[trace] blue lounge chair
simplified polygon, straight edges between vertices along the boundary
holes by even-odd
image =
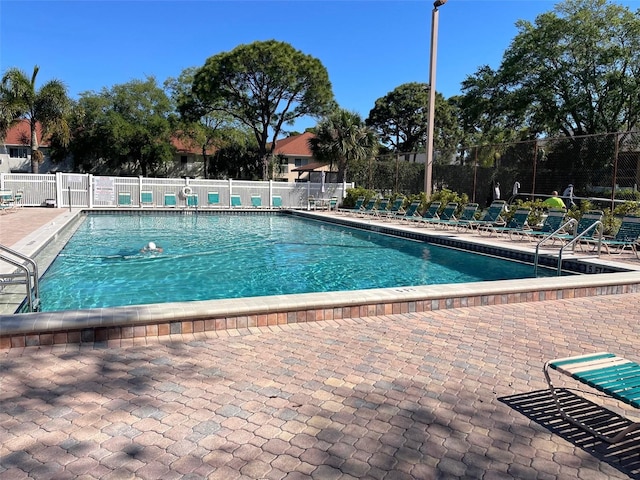
[[[230,201],[231,207],[242,207],[241,196],[237,194],[233,194],[231,195],[230,196]]]
[[[340,208],[338,209],[338,213],[350,214],[354,214],[358,212],[362,207],[364,203],[365,199],[366,198],[362,196],[357,198],[353,208]]]
[[[421,203],[420,199],[412,202],[402,214],[397,214],[393,217],[401,221],[408,221],[416,219],[422,217],[418,213],[418,209]]]
[[[275,196],[272,196],[272,207],[275,208],[282,208],[282,197],[277,195],[273,195]]]
[[[140,202],[141,206],[153,206],[154,202],[153,197],[153,192],[151,191],[141,191],[140,196]]]
[[[194,207],[194,208],[198,206],[198,195],[194,193],[193,193],[186,196],[186,203],[187,207]]]
[[[177,198],[175,193],[165,193],[164,196],[164,206],[167,207],[176,207],[177,205]]]
[[[608,255],[615,254],[620,254],[628,250],[633,253],[638,259],[638,253],[637,244],[640,237],[640,216],[627,215],[623,217],[621,225],[616,234],[613,238],[603,238],[600,243],[605,249]],[[584,243],[597,245],[599,239],[589,239]]]
[[[219,194],[218,192],[208,192],[207,195],[207,206],[212,207],[218,207],[220,203]]]
[[[390,208],[384,213],[385,218],[393,218],[399,214],[404,214],[403,206],[405,201],[405,197],[397,197],[394,201]]]
[[[131,206],[131,193],[129,192],[119,192],[118,195],[118,205],[121,206]]]
[[[368,214],[376,217],[380,217],[386,214],[388,211],[390,200],[391,199],[386,198],[382,198],[374,207]]]
[[[538,229],[515,231],[509,232],[510,239],[513,240],[513,235],[520,235],[528,240],[539,240],[550,235],[556,231],[556,235],[563,235],[568,233],[560,229],[566,222],[566,212],[562,209],[550,209],[547,216],[544,220],[542,226]]]
[[[458,227],[467,228],[472,230],[484,226],[505,226],[507,222],[501,217],[506,205],[506,201],[502,200],[494,200],[484,214],[479,220],[473,220],[466,222],[462,222]]]
[[[15,211],[16,207],[16,202],[12,190],[0,190],[0,212],[5,213],[11,212]]]
[[[425,220],[434,218],[438,218],[438,212],[441,206],[441,202],[437,201],[433,201],[427,208],[421,216],[411,217],[413,218],[408,218],[408,220],[420,222]]]
[[[251,203],[253,208],[261,208],[262,204],[260,195],[251,195]]]
[[[453,223],[457,221],[455,214],[458,208],[458,204],[455,202],[449,202],[442,211],[434,218],[426,219],[422,219],[421,224],[436,226],[440,225],[446,228]]]
[[[584,213],[578,221],[573,233],[564,233],[556,235],[554,238],[561,241],[569,242],[580,235],[580,242],[587,242],[596,238],[601,238],[603,228],[601,223],[604,215],[603,211],[599,210],[593,210]]]
[[[502,226],[490,225],[480,226],[477,233],[481,234],[486,231],[489,235],[489,236],[503,234],[519,233],[519,232],[531,230],[528,224],[528,219],[531,212],[531,208],[525,207],[516,210],[511,219],[506,225]]]
[[[376,207],[376,205],[378,201],[378,199],[374,198],[372,198],[357,211],[356,214],[358,216],[365,216],[372,213]]]
[[[550,360],[544,364],[543,371],[546,380],[557,410],[561,417],[597,437],[611,444],[619,442],[628,434],[640,428],[640,423],[632,422],[622,423],[616,419],[615,424],[603,421],[601,410],[596,408],[572,407],[571,402],[563,401],[552,382],[549,371],[552,369],[600,392],[601,396],[607,396],[636,408],[640,408],[640,364],[608,352],[598,352],[589,354]]]
[[[478,209],[478,203],[468,203],[463,208],[460,217],[456,217],[455,215],[448,219],[442,218],[448,215],[448,212],[443,211],[439,219],[428,223],[435,226],[439,226],[445,229],[450,228],[459,228],[466,227],[467,223],[475,219],[475,215]],[[455,202],[451,202],[451,207],[456,204],[456,209],[454,214],[457,209],[457,205]]]

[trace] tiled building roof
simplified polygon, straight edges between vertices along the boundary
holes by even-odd
[[[274,154],[281,154],[291,156],[312,157],[313,155],[308,145],[308,141],[315,136],[313,133],[305,132],[303,134],[292,136],[276,141],[276,146],[274,150]]]
[[[4,145],[15,145],[26,146],[30,145],[30,125],[28,120],[22,120],[8,130],[4,140]],[[39,146],[48,147],[49,145],[48,141],[42,139],[42,129],[40,123],[36,123],[36,133],[38,144]]]
[[[188,153],[198,155],[202,155],[202,147],[189,141],[189,139],[183,139],[177,136],[173,136],[171,140],[173,146],[175,147],[178,154],[184,154]],[[208,155],[212,155],[216,151],[215,147],[210,147],[206,149]]]
[[[22,120],[8,130],[3,143],[8,146],[30,146],[30,128],[28,120]],[[190,145],[189,140],[183,140],[176,136],[171,139],[173,145],[178,153],[189,153],[201,156],[202,150],[200,146]],[[42,139],[42,128],[39,122],[36,125],[36,133],[39,146],[44,147],[49,147],[48,139]],[[214,147],[207,150],[207,154],[213,154],[215,151]]]

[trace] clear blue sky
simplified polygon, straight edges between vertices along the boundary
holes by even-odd
[[[208,57],[254,41],[274,39],[287,42],[303,52],[319,59],[327,69],[337,101],[341,107],[356,111],[366,118],[375,101],[405,82],[428,82],[432,0],[302,0],[154,1],[150,0],[118,1],[0,0],[0,71],[16,66],[30,74],[36,64],[40,66],[39,83],[55,78],[65,82],[73,99],[86,91],[97,91],[136,79],[154,76],[160,85],[169,77],[177,77],[184,68],[203,65]],[[436,90],[447,97],[459,94],[461,82],[481,65],[499,66],[503,53],[517,33],[515,22],[520,19],[534,21],[538,14],[552,10],[557,2],[550,0],[449,0],[440,10]],[[640,9],[640,0],[616,0],[634,10]],[[315,124],[315,120],[307,119],[295,125],[300,130]]]

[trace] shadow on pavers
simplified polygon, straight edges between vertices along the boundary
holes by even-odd
[[[640,479],[640,429],[630,433],[621,441],[612,445],[597,438],[567,421],[559,415],[553,398],[549,390],[541,390],[497,398],[502,402],[518,412],[579,448],[589,453],[599,460],[605,462],[614,468],[634,479]],[[628,426],[631,422],[627,419],[566,389],[557,389],[557,393],[568,413],[588,414],[593,423],[592,427],[602,430],[603,426],[607,426],[606,434],[612,435]]]

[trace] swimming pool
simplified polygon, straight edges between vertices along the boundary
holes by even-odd
[[[210,215],[163,215],[89,214],[43,276],[40,288],[42,311],[72,310],[118,306],[320,292],[346,291],[379,288],[475,282],[493,280],[530,278],[534,275],[530,265],[485,256],[368,231],[279,214]],[[139,249],[152,240],[164,248],[161,254],[142,254]],[[541,269],[538,276],[552,276],[554,272]]]

